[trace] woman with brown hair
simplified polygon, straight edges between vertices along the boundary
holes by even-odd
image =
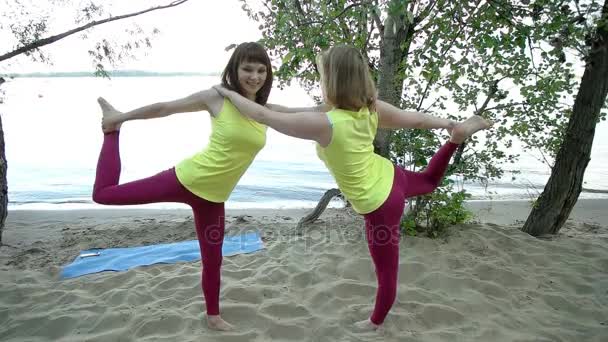
[[[306,112],[284,115],[255,103],[233,91],[217,86],[218,92],[230,99],[243,114],[284,134],[317,142],[317,153],[335,179],[340,189],[355,210],[364,216],[368,246],[375,267],[378,285],[374,310],[369,318],[355,324],[360,328],[377,329],[382,325],[396,297],[399,260],[400,221],[407,198],[432,192],[439,185],[451,158],[458,145],[477,131],[489,128],[491,123],[476,115],[460,123],[417,112],[404,111],[376,98],[376,90],[366,62],[356,48],[345,46],[336,46],[321,54],[317,61],[321,76],[321,86],[325,103],[334,108],[327,112]],[[451,137],[435,154],[423,172],[412,172],[392,164],[389,160],[374,153],[373,142],[378,127],[391,129],[408,128],[428,129],[443,128],[450,130]]]
[[[202,288],[207,310],[207,321],[210,328],[218,330],[229,330],[233,327],[221,318],[219,306],[220,273],[225,221],[224,202],[228,199],[236,184],[265,144],[267,127],[242,115],[232,103],[210,88],[174,101],[151,104],[125,113],[118,111],[102,98],[98,100],[103,112],[102,127],[104,139],[98,162],[92,198],[97,203],[111,205],[127,205],[166,202],[184,203],[192,207],[195,226],[202,257]],[[119,185],[121,167],[119,148],[119,135],[121,124],[127,121],[165,117],[176,113],[206,111],[210,113],[212,130],[207,147],[202,151],[178,163],[175,167],[147,178]],[[264,105],[283,112],[307,110],[319,110],[323,107],[294,109],[268,104],[267,100],[272,87],[272,70],[269,58],[264,48],[256,43],[242,43],[235,49],[222,75],[222,85],[259,105]]]

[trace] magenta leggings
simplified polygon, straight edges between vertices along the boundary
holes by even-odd
[[[225,224],[224,203],[216,203],[208,201],[193,194],[182,186],[177,179],[174,168],[159,173],[150,177],[119,185],[121,166],[119,150],[119,132],[117,131],[105,135],[97,166],[96,177],[92,196],[95,203],[110,205],[128,205],[167,202],[185,203],[192,208],[195,226],[202,258],[202,289],[205,300],[208,315],[219,315],[219,308],[220,269],[222,262],[222,248]]]
[[[370,318],[373,323],[378,325],[383,323],[396,297],[399,259],[400,222],[403,212],[406,198],[429,193],[438,187],[449,164],[450,159],[459,145],[449,142],[440,148],[430,161],[426,169],[422,172],[414,172],[395,166],[393,185],[388,198],[379,208],[372,212],[364,215],[366,227],[366,236],[370,253],[375,267],[378,285],[374,310]]]

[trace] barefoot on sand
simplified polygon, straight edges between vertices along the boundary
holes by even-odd
[[[207,316],[207,323],[209,328],[213,330],[222,331],[230,331],[234,330],[234,326],[233,326],[222,319],[221,316],[217,315],[212,315],[214,316]]]
[[[375,331],[380,333],[384,330],[382,325],[377,325],[373,323],[368,319],[354,323],[354,326],[357,331],[362,332],[370,332]]]

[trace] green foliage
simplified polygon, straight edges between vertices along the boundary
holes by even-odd
[[[333,45],[340,44],[349,44],[359,47],[362,51],[377,50],[378,32],[373,22],[372,17],[379,9],[370,2],[349,1],[345,0],[331,1],[317,1],[264,0],[260,2],[249,2],[242,0],[243,8],[251,18],[260,23],[259,27],[263,34],[262,43],[269,49],[271,57],[282,62],[275,74],[279,81],[280,87],[290,83],[294,79],[298,79],[305,88],[309,90],[315,89],[318,76],[315,58],[317,54]],[[378,57],[370,57],[370,63],[377,61]]]
[[[401,223],[401,230],[405,235],[412,236],[417,236],[418,234],[418,229],[415,216],[409,215],[403,217]]]
[[[532,199],[530,199],[530,206],[533,210],[534,209],[538,207],[538,199],[536,198]]]
[[[451,226],[468,222],[474,215],[464,207],[464,201],[471,196],[464,191],[453,192],[452,186],[448,185],[440,188],[436,191],[428,195],[418,197],[414,202],[411,209],[403,218],[401,224],[402,230],[405,234],[414,236],[420,233],[432,238],[442,237],[446,232],[446,229]]]
[[[495,127],[467,141],[465,148],[458,152],[447,176],[458,174],[465,180],[485,182],[504,174],[503,165],[516,162],[518,156],[512,152],[513,143],[519,139],[527,150],[537,150],[543,155],[547,164],[551,165],[561,143],[578,85],[577,58],[584,60],[590,47],[587,42],[601,9],[597,1],[511,1],[499,0],[467,2],[442,0],[376,0],[363,2],[351,0],[313,0],[309,1],[263,0],[259,3],[241,0],[248,15],[259,22],[263,35],[262,43],[270,49],[271,55],[282,62],[276,74],[283,85],[297,79],[311,92],[318,94],[315,55],[333,45],[347,43],[361,49],[376,80],[381,61],[384,31],[398,28],[383,26],[389,16],[408,31],[398,43],[403,56],[394,78],[395,91],[401,95],[402,108],[430,112],[457,120],[477,113],[495,122]],[[430,158],[446,138],[443,132],[400,130],[393,135],[390,147],[393,160],[415,171],[423,169]],[[445,221],[446,211],[458,216],[461,212],[446,199],[451,188],[443,187],[420,203],[431,211],[423,217],[431,223]],[[457,112],[444,113],[447,108],[458,108]],[[425,213],[426,209],[413,212]]]

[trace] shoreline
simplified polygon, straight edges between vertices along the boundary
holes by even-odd
[[[21,210],[9,211],[3,233],[3,243],[15,250],[0,247],[0,266],[3,259],[14,257],[16,252],[28,254],[28,250],[41,250],[45,252],[21,257],[15,264],[27,269],[31,265],[41,266],[48,262],[56,266],[64,264],[81,250],[96,248],[124,247],[190,240],[196,239],[191,209],[148,209],[137,206],[97,209],[49,210]],[[258,230],[262,235],[266,232],[277,237],[291,239],[295,233],[298,221],[313,209],[226,209],[226,234],[237,234],[245,230]],[[475,215],[468,223],[448,228],[448,234],[455,232],[462,226],[489,225],[519,230],[525,221],[531,209],[529,201],[468,201],[465,206]],[[608,228],[608,199],[584,199],[578,201],[566,224],[559,234],[568,234],[568,227],[582,227],[592,229],[599,227]],[[355,227],[352,232],[363,235],[365,230],[363,216],[345,208],[327,208],[317,221],[310,226],[321,228],[324,233],[329,234],[333,231],[339,231],[345,226]],[[58,255],[53,255],[52,251],[58,245],[65,249]]]
[[[97,204],[89,200],[76,200],[74,201],[50,202],[15,202],[8,202],[8,211],[34,211],[41,210],[45,211],[66,210],[102,210],[113,209],[122,210],[134,208],[139,209],[163,210],[184,209],[188,206],[176,203],[159,203],[131,206],[109,206]],[[258,210],[262,209],[275,210],[308,209],[314,208],[319,200],[295,200],[291,199],[281,200],[277,200],[257,204],[257,202],[226,202],[226,210]],[[472,196],[474,197],[465,201],[470,203],[481,202],[530,202],[532,199],[528,197],[519,197],[515,198],[509,197],[491,198]],[[595,190],[582,191],[578,200],[608,200],[608,190]],[[334,199],[330,204],[329,208],[339,208],[343,207],[342,201]]]
[[[152,215],[166,215],[187,214],[191,212],[187,207],[181,208],[156,208],[143,205],[135,205],[131,206],[100,206],[96,208],[56,209],[16,209],[8,208],[7,225],[13,220],[22,220],[29,215],[40,215],[44,214],[54,218],[68,218],[72,215],[101,215],[105,217],[121,217],[132,215],[136,217]],[[531,208],[531,202],[527,199],[520,199],[516,200],[465,200],[465,205],[482,222],[501,224],[514,224],[526,218]],[[578,199],[569,219],[608,221],[608,212],[604,213],[603,208],[608,208],[608,198]],[[314,208],[226,208],[226,215],[251,215],[255,216],[268,215],[277,212],[301,218]],[[344,207],[330,207],[325,210],[340,210]],[[493,218],[498,222],[492,222]]]

